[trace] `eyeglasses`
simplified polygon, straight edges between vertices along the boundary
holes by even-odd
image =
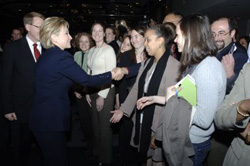
[[[213,33],[212,34],[215,39],[216,35],[218,37],[223,37],[229,34],[230,32],[231,31],[225,32],[222,31],[222,32],[217,33],[219,34]]]
[[[30,24],[30,25],[35,27],[39,29],[40,29],[41,26],[37,26],[37,25]]]

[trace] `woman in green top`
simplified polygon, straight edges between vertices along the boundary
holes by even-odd
[[[83,32],[79,32],[75,37],[76,42],[77,46],[80,51],[76,52],[74,55],[74,59],[79,66],[81,66],[87,73],[87,65],[88,53],[89,49],[93,47],[94,46],[94,42],[90,34]]]
[[[89,150],[89,152],[91,152],[92,146],[92,124],[91,119],[90,108],[87,102],[85,97],[87,89],[82,86],[78,85],[77,85],[75,86],[74,87],[74,93],[76,97],[77,107],[77,109],[79,113],[79,115],[81,126],[85,140],[88,144]],[[79,32],[75,37],[76,44],[78,48],[81,51],[79,51],[74,54],[74,59],[77,64],[82,67],[83,71],[84,69],[87,73],[88,50],[94,46],[94,43],[92,38],[90,34],[83,32]]]

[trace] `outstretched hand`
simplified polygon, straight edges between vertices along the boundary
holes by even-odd
[[[122,117],[124,113],[122,112],[124,111],[119,110],[115,110],[110,112],[114,114],[113,115],[110,120],[111,123],[118,123]]]
[[[152,104],[155,103],[154,98],[154,96],[148,96],[140,98],[137,102],[137,109],[140,110],[147,106]]]

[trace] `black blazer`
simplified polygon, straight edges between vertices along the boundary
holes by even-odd
[[[62,50],[58,47],[54,47],[46,50],[39,58],[36,66],[35,77],[35,88],[36,92],[33,107],[30,114],[30,122],[29,126],[32,131],[39,132],[59,132],[69,130],[70,124],[70,106],[68,94],[68,91],[74,82],[76,82],[82,85],[91,86],[98,86],[112,83],[111,82],[111,72],[106,73],[93,76],[88,76],[85,72],[74,60],[72,55],[66,51]]]
[[[3,110],[4,114],[15,112],[19,121],[24,123],[28,123],[28,116],[31,109],[34,96],[34,79],[35,61],[32,54],[27,41],[25,37],[21,39],[10,43],[6,45],[3,52],[2,71],[2,81],[1,90]]]
[[[120,48],[117,42],[115,41],[117,40],[115,40],[111,41],[108,45],[109,45],[114,49],[116,56],[118,53]]]
[[[118,88],[119,98],[121,105],[125,100],[126,98],[129,93],[129,90],[133,88],[132,87],[136,80],[136,77],[138,73],[140,66],[140,64],[138,68],[133,70],[135,74],[131,74],[133,75],[130,77],[123,77],[123,79],[122,80],[118,82]],[[132,62],[131,57],[132,51],[130,50],[131,51],[127,51],[121,54],[120,58],[120,62],[118,63],[118,67],[126,67],[130,69],[133,66],[138,66],[136,62]]]

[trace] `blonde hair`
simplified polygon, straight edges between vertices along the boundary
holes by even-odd
[[[53,47],[54,47],[54,45],[51,39],[51,37],[54,33],[54,35],[58,35],[62,27],[70,28],[68,23],[64,18],[58,17],[48,17],[43,23],[41,26],[40,31],[40,41],[43,47],[47,49]]]

